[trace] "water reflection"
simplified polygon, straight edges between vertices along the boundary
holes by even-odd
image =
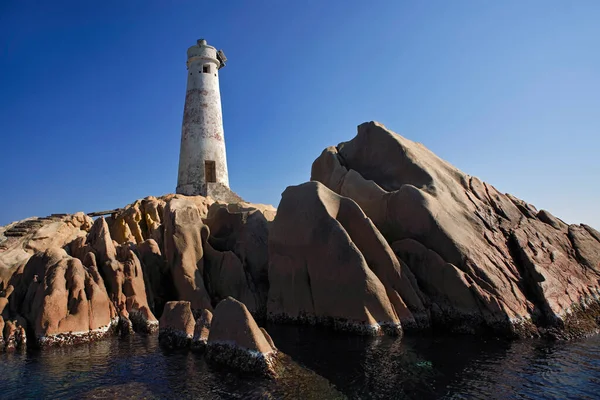
[[[112,339],[73,347],[55,348],[43,352],[9,353],[0,354],[0,398],[137,398],[272,399],[291,398],[314,399],[349,397],[353,399],[428,398],[596,398],[600,387],[600,337],[566,343],[555,343],[536,340],[514,342],[468,337],[406,337],[400,341],[387,337],[372,338],[344,335],[317,328],[286,326],[267,326],[268,330],[280,349],[286,354],[281,378],[273,381],[235,373],[225,368],[206,363],[203,357],[188,351],[169,351],[158,346],[157,337],[137,335],[126,339]]]
[[[450,392],[475,393],[482,397],[495,398],[526,398],[530,399],[543,398],[597,398],[597,392],[600,387],[600,353],[597,348],[600,342],[597,337],[568,343],[554,343],[543,341],[527,341],[510,343],[506,352],[501,358],[482,353],[471,361],[467,368],[448,387]]]
[[[356,398],[420,398],[435,397],[435,389],[433,383],[438,373],[432,366],[431,361],[416,352],[404,341],[385,337],[372,338],[345,335],[308,327],[269,327],[271,335],[281,350],[287,353],[298,362],[308,367],[328,380],[349,397]]]
[[[494,339],[467,336],[447,337],[406,337],[401,341],[386,337],[377,338],[349,337],[316,329],[284,327],[269,327],[272,336],[281,349],[328,380],[350,398],[414,398],[418,399],[441,398],[515,398],[537,399],[558,398],[598,398],[594,393],[600,390],[600,337],[594,337],[579,341],[563,343],[534,340],[512,342]]]

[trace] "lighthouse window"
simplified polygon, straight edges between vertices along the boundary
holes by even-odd
[[[205,180],[207,183],[216,182],[216,168],[215,161],[205,161]]]
[[[203,65],[203,73],[210,73],[210,65]]]

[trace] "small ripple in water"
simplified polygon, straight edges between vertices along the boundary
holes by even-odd
[[[317,399],[345,398],[362,399],[414,398],[418,399],[439,398],[457,399],[468,398],[561,399],[565,398],[594,399],[600,390],[600,336],[571,342],[553,342],[534,340],[510,342],[470,337],[406,337],[401,340],[387,337],[372,338],[343,335],[312,327],[269,326],[268,330],[279,348],[287,355],[284,360],[285,372],[279,380],[270,380],[237,374],[225,368],[206,363],[202,356],[188,351],[169,351],[159,347],[157,337],[137,335],[124,339],[115,338],[84,345],[23,353],[0,353],[0,398],[75,398],[80,399],[131,398],[164,399],[168,398],[239,399],[273,399],[288,398]]]

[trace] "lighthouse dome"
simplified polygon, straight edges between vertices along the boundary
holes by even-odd
[[[217,51],[214,47],[207,44],[205,40],[199,40],[197,44],[192,46],[188,48],[187,53],[188,59],[197,57],[199,58],[212,60],[217,61]]]

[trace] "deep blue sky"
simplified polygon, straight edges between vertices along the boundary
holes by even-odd
[[[33,215],[117,208],[144,196],[166,194],[175,190],[186,77],[186,49],[202,37],[225,52],[230,62],[220,75],[231,187],[248,201],[277,204],[285,187],[309,180],[311,163],[325,147],[353,138],[360,122],[377,119],[400,134],[424,144],[457,167],[570,222],[586,222],[600,229],[600,1],[332,1],[50,1],[2,0],[0,4],[0,225]]]

